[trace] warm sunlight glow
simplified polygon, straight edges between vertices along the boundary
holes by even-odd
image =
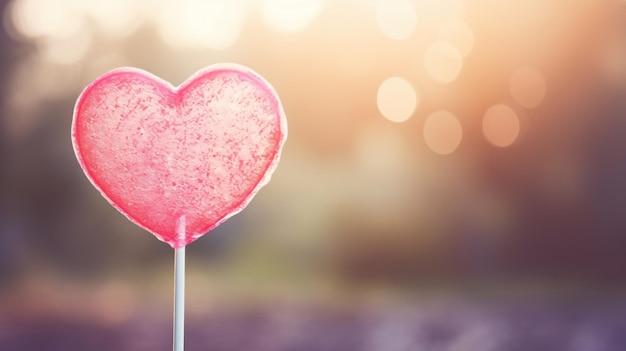
[[[125,37],[132,33],[141,23],[139,3],[135,1],[119,0],[93,1],[83,1],[87,12],[104,35],[111,37]]]
[[[499,147],[507,147],[514,143],[518,136],[520,131],[520,121],[515,111],[510,107],[504,104],[500,104],[491,107],[486,112],[483,119],[483,132],[487,140],[493,145]]]
[[[309,26],[322,10],[324,4],[322,0],[266,0],[262,2],[261,12],[264,23],[270,28],[275,31],[288,33],[300,31]]]
[[[439,36],[439,40],[451,43],[459,52],[464,57],[468,56],[474,45],[474,35],[472,31],[465,22],[453,19],[446,22],[440,27]]]
[[[70,37],[62,38],[51,37],[38,43],[38,50],[42,58],[50,63],[70,65],[76,63],[85,56],[91,45],[93,40],[93,36],[91,31],[83,30]]]
[[[425,23],[432,28],[439,28],[440,25],[450,20],[465,20],[465,9],[463,3],[459,0],[422,0],[420,1],[416,1],[418,13],[422,14]]]
[[[79,10],[79,2],[72,0],[60,0],[56,1],[36,0],[18,0],[13,3],[11,17],[13,25],[19,34],[27,38],[50,37],[68,37],[79,31],[84,26],[84,19]]]
[[[173,47],[192,48],[206,48],[214,50],[223,50],[232,46],[239,37],[244,17],[245,10],[242,1],[233,0],[224,1],[182,0],[178,2],[172,2],[163,7],[158,20],[158,27],[159,33],[164,42]]]
[[[418,103],[419,98],[415,90],[411,84],[403,78],[397,77],[393,77],[384,81],[379,87],[377,97],[377,105],[382,115],[389,120],[395,122],[403,122],[410,118],[414,112]]]
[[[443,155],[449,154],[455,151],[461,142],[463,132],[461,124],[453,114],[447,111],[437,111],[432,114],[426,119],[423,132],[425,142],[430,149],[436,153]]]
[[[462,66],[462,55],[454,46],[447,42],[439,41],[432,45],[425,51],[424,62],[426,70],[430,77],[437,82],[442,83],[449,83],[455,80],[461,72]]]
[[[511,94],[517,103],[526,108],[532,108],[538,106],[543,100],[546,94],[546,82],[542,75],[537,70],[530,67],[522,67],[514,71],[510,80],[510,88]]]
[[[410,0],[379,0],[376,5],[376,18],[379,29],[388,37],[395,40],[404,40],[410,38],[415,32],[417,24],[417,15],[414,6]]]

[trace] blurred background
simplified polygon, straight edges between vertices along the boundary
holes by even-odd
[[[206,65],[227,61],[248,65],[271,82],[280,95],[289,123],[289,138],[274,178],[245,210],[187,248],[187,350],[197,350],[591,350],[626,350],[626,7],[626,1],[618,0],[157,0],[0,0],[0,350],[167,350],[171,348],[173,250],[133,224],[111,207],[89,183],[75,159],[69,135],[74,102],[85,85],[110,69],[136,65],[177,85]]]

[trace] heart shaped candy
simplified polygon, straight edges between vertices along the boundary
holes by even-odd
[[[72,142],[79,163],[91,182],[111,204],[132,221],[176,249],[189,244],[244,208],[262,186],[268,182],[279,161],[280,153],[287,136],[287,122],[276,91],[261,77],[247,67],[231,64],[219,64],[205,68],[177,87],[147,72],[133,68],[120,68],[104,74],[86,87],[77,100],[72,123]]]

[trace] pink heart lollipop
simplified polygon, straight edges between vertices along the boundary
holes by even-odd
[[[281,150],[287,135],[287,122],[277,94],[263,78],[248,68],[232,64],[220,64],[205,68],[177,87],[147,72],[133,68],[120,68],[105,74],[86,87],[78,99],[75,107],[72,126],[72,140],[75,153],[82,168],[91,182],[111,204],[132,221],[175,248],[184,247],[243,209],[262,186],[266,184],[278,163]]]

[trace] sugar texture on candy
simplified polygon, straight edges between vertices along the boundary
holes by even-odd
[[[175,248],[187,245],[244,208],[260,188],[268,182],[279,161],[281,150],[287,136],[287,122],[278,96],[269,83],[256,73],[243,66],[230,64],[208,66],[177,87],[147,72],[133,68],[120,68],[105,74],[86,87],[76,102],[72,127],[72,141],[79,163],[92,183],[111,204],[131,220]]]

